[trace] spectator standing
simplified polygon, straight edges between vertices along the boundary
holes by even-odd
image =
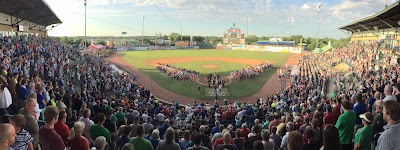
[[[384,92],[385,98],[383,100],[384,102],[389,101],[396,101],[397,103],[397,99],[393,94],[392,96],[393,90],[393,86],[389,84],[384,87]]]
[[[111,142],[111,138],[110,133],[103,125],[105,122],[105,118],[106,120],[104,113],[99,113],[99,115],[97,117],[97,124],[92,125],[90,128],[90,134],[92,139],[95,139],[100,136],[104,136],[106,138],[106,142],[109,143]],[[108,149],[108,144],[107,144],[105,149],[109,150]]]
[[[58,120],[58,117],[60,112],[57,107],[51,106],[50,106],[45,109],[44,116],[46,123],[43,127],[40,128],[39,133],[39,142],[41,150],[63,150],[65,149],[65,145],[63,140],[61,136],[54,130],[54,126]]]
[[[290,123],[287,123],[286,128],[287,131],[285,135],[283,136],[282,141],[280,147],[282,149],[287,150],[288,148],[287,143],[288,145],[288,139],[290,135],[289,133],[292,131],[294,131],[294,124],[292,122],[288,122]]]
[[[89,144],[89,140],[82,136],[83,132],[85,128],[85,124],[82,122],[78,121],[77,123],[76,121],[73,128],[71,128],[69,136],[69,145],[71,149],[72,150],[87,150],[90,148]]]
[[[33,143],[33,138],[27,131],[23,129],[26,124],[26,120],[24,116],[20,114],[16,114],[18,115],[12,115],[14,116],[10,117],[10,124],[14,127],[16,135],[14,144],[11,147],[11,149],[20,150],[31,150],[35,149],[33,147],[32,141]]]
[[[4,123],[5,124],[0,124],[0,149],[2,150],[6,150],[10,149],[10,147],[14,144],[16,136],[14,126],[10,124]]]
[[[337,129],[334,125],[328,124],[325,128],[323,136],[323,145],[321,149],[322,150],[342,150],[342,146],[341,146],[339,137],[339,133]]]
[[[262,149],[267,150],[274,150],[275,146],[275,143],[273,139],[270,139],[270,134],[268,130],[266,129],[262,131],[261,135],[263,139],[262,142],[264,148]]]
[[[262,138],[260,132],[261,134],[260,130],[261,130],[259,126],[254,126],[253,128],[253,132],[254,136],[250,136],[246,142],[246,148],[250,150],[251,149],[253,149],[253,146],[254,142],[258,140],[261,141],[264,139]]]
[[[90,128],[93,124],[94,126],[94,122],[89,118],[91,114],[91,113],[90,109],[86,109],[84,110],[83,111],[83,117],[79,118],[78,121],[80,121],[84,123],[85,124],[84,128],[85,127],[83,132],[83,136],[89,140],[89,142],[93,142],[92,137],[91,139]]]
[[[141,150],[153,150],[153,146],[152,146],[151,142],[145,139],[144,138],[145,134],[144,132],[144,128],[142,126],[138,126],[136,133],[137,131],[137,137],[134,137],[129,140],[129,144],[130,143],[136,148],[134,149]]]
[[[34,150],[35,149],[37,149],[39,140],[39,127],[38,123],[37,118],[35,115],[34,111],[37,104],[36,100],[32,98],[30,98],[26,101],[25,106],[25,107],[20,110],[19,113],[20,114],[24,116],[26,121],[26,126],[23,128],[30,133],[33,138],[33,142],[32,142]]]
[[[168,128],[165,133],[165,140],[161,140],[158,144],[156,150],[179,150],[181,149],[178,143],[175,143],[175,133],[174,129],[170,128]]]
[[[149,136],[149,141],[150,141],[154,149],[155,150],[156,150],[157,147],[160,140],[159,134],[159,130],[158,129],[154,129],[150,137]]]
[[[63,110],[61,110],[59,115],[57,123],[55,123],[54,128],[55,131],[60,135],[63,140],[65,145],[69,144],[68,143],[68,139],[70,132],[70,131],[69,127],[65,124],[66,120],[66,112]]]
[[[289,134],[288,132],[287,148],[289,150],[302,150],[303,144],[302,140],[302,136],[300,132],[298,131],[291,131]]]
[[[231,143],[231,136],[229,132],[225,132],[223,136],[223,144],[220,144],[216,146],[215,150],[236,150],[238,149],[236,145],[232,144]]]
[[[195,146],[187,148],[187,150],[210,150],[206,147],[202,147],[201,145],[202,141],[202,137],[201,134],[195,134],[193,138],[192,138],[194,145]]]
[[[340,142],[342,145],[343,150],[351,150],[353,149],[352,138],[353,140],[354,130],[355,120],[356,118],[355,113],[352,109],[351,111],[351,103],[348,101],[343,101],[342,104],[342,108],[344,112],[343,114],[339,116],[338,120],[335,126],[338,130],[340,139]]]
[[[336,120],[335,121],[335,117],[332,111],[332,107],[328,105],[327,108],[327,112],[324,117],[323,122],[324,120],[324,127],[325,127],[329,124],[335,124]]]
[[[383,115],[384,120],[387,122],[387,125],[383,127],[385,129],[383,133],[379,137],[377,145],[376,150],[390,150],[388,149],[395,150],[400,149],[400,122],[399,124],[400,118],[400,103],[393,101],[386,101],[388,102],[384,102]]]
[[[280,147],[282,140],[282,138],[277,134],[276,133],[277,128],[274,126],[273,125],[271,133],[270,138],[274,140],[275,144],[275,146],[274,150],[278,150]]]
[[[373,115],[369,112],[367,112],[359,116],[362,120],[363,128],[359,129],[359,131],[355,134],[354,143],[354,149],[359,150],[371,150],[371,144],[373,133],[373,129],[371,126],[372,121],[373,119]]]
[[[129,126],[122,125],[121,127],[123,127],[123,134],[117,138],[116,143],[116,145],[119,149],[123,149],[122,148],[125,144],[129,142],[129,138],[131,133],[131,130]]]
[[[307,141],[303,146],[303,149],[306,150],[318,150],[322,147],[321,146],[316,137],[315,134],[314,130],[310,127],[309,128],[308,126],[304,132],[304,136]]]
[[[245,140],[243,136],[242,138],[241,132],[242,134],[241,129],[237,128],[239,129],[236,129],[235,137],[236,136],[234,139],[234,144],[237,146],[238,150],[245,150]]]

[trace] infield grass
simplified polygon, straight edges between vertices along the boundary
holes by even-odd
[[[242,58],[255,59],[269,61],[275,66],[272,69],[268,70],[258,77],[251,79],[244,79],[237,81],[232,80],[232,83],[226,86],[229,91],[229,96],[223,97],[219,97],[219,99],[228,98],[228,99],[237,98],[248,96],[256,93],[277,70],[279,66],[286,62],[288,58],[293,54],[287,53],[262,52],[233,50],[153,50],[151,51],[134,51],[122,52],[125,60],[147,76],[149,77],[161,86],[173,92],[190,97],[204,99],[213,99],[213,97],[206,96],[205,91],[206,86],[202,86],[201,90],[201,94],[197,94],[197,86],[200,85],[196,82],[180,81],[171,78],[166,75],[159,72],[154,66],[149,63],[149,60],[156,59],[174,59],[200,57],[212,57],[235,58]],[[229,76],[231,71],[240,69],[251,66],[251,65],[241,62],[230,62],[218,60],[197,60],[197,61],[169,63],[171,65],[192,70],[195,70],[201,73],[201,77],[205,77],[206,74],[215,72],[219,73],[223,76]],[[211,69],[203,68],[204,65],[215,65],[219,68]]]

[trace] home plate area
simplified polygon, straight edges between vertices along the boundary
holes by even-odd
[[[215,94],[218,94],[218,96],[225,97],[225,96],[229,96],[229,90],[226,88],[222,88],[220,92],[217,88],[217,91],[214,90],[214,88],[205,88],[205,96],[211,97],[215,97]]]

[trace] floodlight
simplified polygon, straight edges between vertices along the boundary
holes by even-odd
[[[373,27],[374,30],[378,30],[379,28],[376,26]]]

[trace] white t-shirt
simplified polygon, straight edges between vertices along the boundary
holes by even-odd
[[[84,123],[85,124],[85,128],[83,132],[84,136],[85,137],[90,141],[88,142],[93,142],[92,138],[91,140],[90,128],[92,124],[93,126],[94,122],[88,118],[87,118],[82,117],[77,120],[80,121]]]

